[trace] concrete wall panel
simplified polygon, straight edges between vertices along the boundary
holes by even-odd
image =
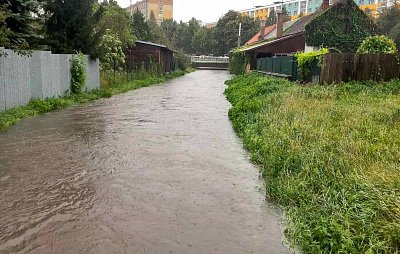
[[[87,56],[86,58],[85,56],[85,60],[87,68],[86,67],[87,73],[87,90],[89,91],[100,88],[100,80],[99,61],[98,59],[94,60],[90,59],[91,58]]]
[[[6,79],[5,70],[5,59],[6,58],[2,57],[0,59],[0,111],[4,111],[5,109],[5,77]],[[1,51],[1,47],[0,49]]]
[[[42,83],[42,69],[43,53],[39,51],[34,51],[31,56],[30,59],[30,83],[31,95],[32,99],[39,99],[43,98]]]
[[[31,56],[22,56],[9,50],[4,50],[8,55],[0,57],[0,111],[27,104],[31,99],[44,99],[53,97],[64,96],[70,91],[70,84],[71,76],[70,69],[71,65],[70,60],[73,56],[63,54],[57,55],[47,51],[33,51]],[[92,90],[100,87],[100,83],[99,60],[91,61],[88,56],[85,56],[87,79],[87,90]]]

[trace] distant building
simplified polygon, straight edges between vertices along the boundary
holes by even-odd
[[[217,23],[218,22],[210,22],[212,23],[207,23],[206,22],[205,27],[209,28],[213,28],[216,27]]]
[[[247,16],[260,19],[261,20],[266,20],[268,17],[272,9],[274,9],[275,13],[280,12],[283,6],[288,13],[292,20],[298,18],[300,14],[307,15],[311,14],[318,10],[324,0],[290,0],[288,1],[283,1],[282,3],[274,4],[263,6],[257,6],[250,9],[243,10],[239,11],[243,16]],[[383,9],[390,5],[390,0],[353,0],[362,10],[368,9],[373,16],[379,16]],[[331,4],[332,4],[341,0],[331,0]]]
[[[148,71],[154,68],[154,64],[156,64],[158,69],[162,73],[170,72],[174,71],[176,66],[175,63],[174,51],[166,46],[149,42],[141,41],[136,41],[135,46],[127,48],[125,51],[126,53],[126,61],[127,67],[130,71],[134,71],[139,72],[142,68]]]
[[[150,17],[152,11],[158,23],[160,23],[164,20],[169,19],[173,19],[173,0],[143,0],[130,5],[130,6],[126,8],[128,12],[132,14],[137,10],[141,12],[145,17],[147,21]]]

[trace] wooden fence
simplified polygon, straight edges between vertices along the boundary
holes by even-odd
[[[351,80],[362,81],[367,80],[384,81],[388,81],[392,79],[400,78],[400,65],[399,56],[384,54],[342,54],[334,53],[332,54],[328,54],[324,56],[321,69],[320,82],[321,84],[325,83],[329,84],[333,83],[346,82]]]

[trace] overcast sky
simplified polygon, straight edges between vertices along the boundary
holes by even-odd
[[[212,22],[216,21],[228,11],[232,9],[235,10],[240,10],[250,8],[254,5],[264,5],[273,2],[272,0],[174,0],[174,19],[178,21],[182,20],[187,21],[193,17],[204,22]],[[118,0],[120,6],[125,7],[129,6],[130,0]],[[132,0],[132,4],[138,1],[136,0]]]

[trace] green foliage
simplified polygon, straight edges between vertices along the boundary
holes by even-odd
[[[381,32],[393,39],[397,45],[398,50],[400,50],[400,5],[397,4],[392,6],[388,8],[385,8],[383,12],[379,17],[377,21],[377,24]]]
[[[192,42],[192,47],[193,51],[197,54],[204,55],[206,55],[212,52],[213,45],[212,40],[213,42],[213,30],[205,27],[200,27],[196,32],[193,37]]]
[[[257,75],[244,75],[236,77],[227,83],[226,96],[233,106],[229,113],[235,130],[243,140],[244,145],[250,152],[252,161],[260,166],[264,177],[268,196],[284,208],[288,219],[288,226],[285,233],[291,243],[305,253],[398,253],[400,249],[400,181],[398,152],[400,148],[398,133],[400,132],[400,81],[378,83],[374,82],[359,83],[355,82],[333,86],[299,86],[286,80],[269,78]]]
[[[296,55],[298,70],[298,75],[300,80],[306,82],[307,82],[311,81],[313,69],[318,68],[319,68],[322,62],[322,58],[325,54],[329,53],[329,50],[325,48],[321,48],[319,51],[311,52],[304,53],[304,52],[297,53]]]
[[[83,89],[86,85],[86,64],[84,59],[84,55],[81,53],[72,56],[71,63],[71,91],[73,94],[77,94],[81,93]]]
[[[162,38],[162,33],[159,24],[158,24],[153,11],[151,11],[149,20],[147,22],[150,32],[151,38],[150,36],[149,41],[156,43],[160,43],[160,41]]]
[[[275,11],[275,9],[271,9],[271,10],[265,24],[266,26],[270,26],[276,24],[277,22],[277,15]]]
[[[183,71],[190,67],[191,67],[191,61],[190,57],[183,52],[184,51],[179,51],[177,54],[177,61],[178,69]]]
[[[108,2],[103,2],[100,6],[95,15],[101,16],[100,17],[96,25],[96,29],[101,32],[103,36],[111,31],[118,40],[122,42],[123,47],[133,45],[136,39],[131,28],[131,18],[129,12],[125,9],[119,6],[117,2],[112,1]]]
[[[23,53],[23,51],[34,48],[39,37],[40,32],[38,28],[35,24],[41,21],[39,13],[43,3],[43,0],[0,0],[0,47],[4,47],[15,50],[19,53]]]
[[[228,54],[231,49],[237,47],[238,36],[239,24],[242,23],[242,29],[241,38],[242,42],[245,42],[252,38],[259,30],[259,22],[253,18],[247,16],[243,16],[234,11],[230,11],[219,19],[218,23],[214,29],[214,42],[215,40],[214,49],[214,55],[223,55]]]
[[[142,87],[144,87],[164,82],[171,79],[184,75],[185,71],[177,71],[165,75],[154,77],[149,77],[145,79],[131,81],[101,88],[88,93],[71,94],[62,98],[52,98],[44,100],[32,100],[28,105],[0,112],[0,132],[5,131],[11,126],[15,124],[22,119],[32,116],[63,108],[73,105],[85,103],[102,98],[108,98],[114,95],[125,92]]]
[[[237,75],[244,74],[246,71],[246,67],[250,62],[250,57],[244,52],[235,51],[231,51],[229,54],[229,69],[230,73]]]
[[[356,52],[360,44],[366,37],[376,35],[378,32],[378,28],[355,3],[353,0],[344,0],[337,3],[327,10],[320,13],[315,13],[316,17],[305,27],[305,35],[306,41],[309,46],[333,48],[339,49],[342,53],[352,53]]]
[[[367,54],[370,53],[380,53],[393,54],[397,54],[397,50],[396,45],[393,40],[383,35],[379,35],[375,36],[367,37],[362,43],[357,51],[357,53]]]
[[[53,1],[49,1],[45,7],[46,15],[45,32],[46,30],[45,42],[50,46],[53,53],[68,54],[72,54],[77,51],[90,55],[93,57],[97,57],[97,48],[101,34],[101,31],[96,31],[95,26],[96,28],[97,17],[94,12],[96,0],[55,0]]]
[[[118,35],[113,33],[112,31],[108,29],[101,39],[99,47],[100,58],[101,66],[102,70],[107,71],[111,71],[115,70],[118,71],[122,71],[125,64],[125,59],[126,57],[124,51],[124,43],[120,41]]]
[[[151,36],[150,29],[147,23],[143,14],[138,10],[136,10],[132,16],[131,19],[131,27],[135,36],[136,36],[138,40],[146,41],[150,41],[151,40]]]
[[[5,6],[1,7],[0,8],[0,46],[4,46],[3,47],[9,44],[9,40],[10,30],[7,26],[5,21],[8,16],[7,10],[6,10]],[[5,53],[0,50],[0,56],[1,56]]]
[[[282,12],[284,16],[284,22],[292,20],[291,19],[291,17],[286,8],[287,7],[283,7]]]
[[[400,23],[400,6],[398,5],[394,5],[394,6],[387,8],[384,9],[383,12],[379,17],[377,21],[377,24],[381,32],[387,35],[388,35],[395,26]]]

